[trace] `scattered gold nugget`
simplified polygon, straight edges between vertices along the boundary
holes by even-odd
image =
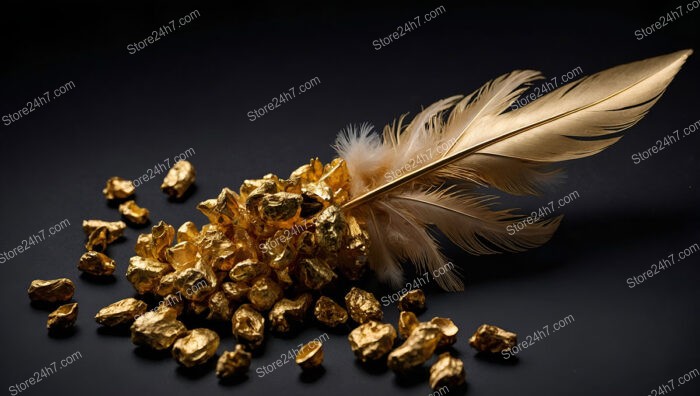
[[[153,311],[150,311],[138,317],[130,327],[131,333],[131,340],[136,345],[147,346],[156,350],[162,350],[169,349],[177,339],[187,332],[185,325],[177,319],[177,310],[170,308]]]
[[[401,339],[405,339],[409,337],[412,332],[420,323],[415,313],[408,311],[402,311],[399,316],[398,327],[398,334]]]
[[[192,367],[203,364],[215,355],[219,345],[220,339],[217,333],[211,330],[204,328],[198,328],[188,331],[185,335],[174,342],[172,349],[172,354],[176,361],[186,367]]]
[[[232,319],[232,331],[239,341],[247,344],[253,349],[258,348],[264,340],[264,332],[265,320],[263,316],[248,304],[242,304],[234,313]]]
[[[308,310],[312,303],[312,298],[309,293],[305,293],[293,300],[284,298],[275,303],[269,314],[270,326],[273,331],[282,333],[290,331],[293,326],[302,322]]]
[[[407,292],[400,298],[398,303],[398,307],[400,311],[409,311],[417,313],[422,312],[425,308],[425,295],[423,291],[419,289],[415,289]]]
[[[387,364],[389,368],[398,373],[404,373],[425,363],[433,354],[441,338],[441,332],[439,327],[429,322],[425,322],[419,324],[411,333],[404,343],[390,353],[387,360]]]
[[[441,333],[441,337],[439,342],[438,347],[441,348],[448,346],[453,345],[456,341],[457,334],[459,330],[452,320],[448,318],[435,317],[429,322],[439,327]]]
[[[131,180],[127,180],[120,177],[115,176],[108,179],[106,183],[105,187],[102,191],[106,199],[110,200],[119,199],[124,199],[134,194],[135,188]]]
[[[449,352],[445,352],[440,355],[435,363],[430,367],[430,378],[429,382],[432,389],[435,390],[440,389],[445,386],[450,387],[454,387],[459,386],[465,383],[466,375],[463,362],[459,359],[451,356]]]
[[[323,346],[321,342],[317,340],[314,340],[301,347],[299,351],[296,355],[295,362],[304,370],[315,368],[321,365],[324,357],[323,352]]]
[[[78,267],[79,270],[92,275],[101,276],[112,275],[116,268],[114,260],[102,253],[94,251],[88,251],[81,256],[79,260]]]
[[[130,259],[126,274],[127,279],[134,287],[139,294],[143,294],[149,292],[155,292],[156,288],[159,284],[162,277],[167,273],[172,271],[172,267],[166,263],[160,262],[154,259],[139,257],[141,256],[133,256]]]
[[[363,362],[380,359],[390,352],[392,348],[397,335],[394,327],[390,324],[373,321],[368,321],[353,330],[348,337],[351,348],[357,358]]]
[[[475,349],[480,352],[499,353],[502,351],[508,350],[517,344],[517,334],[505,330],[496,326],[484,324],[482,324],[471,337],[469,340],[469,344]]]
[[[354,286],[347,294],[345,297],[346,306],[352,319],[356,322],[362,324],[366,323],[371,320],[381,321],[383,317],[383,312],[379,303],[372,293],[365,291]]]
[[[138,206],[134,200],[130,200],[119,205],[119,211],[122,216],[128,221],[134,224],[141,225],[148,223],[149,213],[148,209]]]
[[[111,304],[99,310],[95,317],[96,322],[104,326],[111,327],[127,324],[131,324],[137,317],[146,313],[148,308],[145,302],[132,298],[126,298]]]
[[[177,231],[177,243],[186,242],[191,242],[193,243],[197,241],[199,235],[199,231],[196,226],[192,221],[187,221],[180,226]]]
[[[124,235],[122,234],[126,228],[126,224],[122,221],[109,222],[101,220],[83,220],[82,227],[86,235],[90,239],[92,234],[103,229],[105,234],[104,239],[105,243],[108,244],[112,243]],[[92,248],[87,250],[93,250]]]
[[[248,294],[248,298],[254,308],[260,311],[268,311],[283,295],[283,289],[276,281],[266,277],[265,278],[261,278],[254,282]]]
[[[216,374],[219,378],[228,378],[241,375],[248,371],[250,364],[251,364],[252,354],[248,352],[238,343],[233,351],[227,351],[223,353],[217,361]]]
[[[70,303],[62,305],[48,315],[47,329],[51,331],[68,329],[74,325],[77,319],[78,311],[78,303]]]
[[[233,311],[229,300],[226,295],[223,291],[217,291],[210,296],[208,302],[209,314],[208,312],[207,318],[208,320],[229,321],[233,315]]]
[[[348,314],[346,310],[330,298],[322,295],[315,304],[314,313],[315,318],[321,323],[329,327],[334,327],[346,323],[348,319]]]
[[[69,301],[73,296],[75,291],[75,287],[72,281],[67,278],[58,278],[60,279],[48,280],[33,280],[28,289],[28,293],[30,300],[35,301],[52,302],[60,302]]]
[[[195,181],[196,175],[193,165],[188,161],[183,160],[174,164],[167,174],[161,186],[161,189],[170,196],[176,198],[181,198]]]

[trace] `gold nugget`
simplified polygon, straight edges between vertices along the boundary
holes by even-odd
[[[319,258],[304,258],[299,264],[299,277],[302,284],[308,288],[314,290],[320,290],[332,281],[337,278],[337,275],[325,261]]]
[[[204,328],[199,328],[188,331],[185,335],[174,342],[172,349],[172,355],[176,361],[186,367],[192,367],[203,364],[216,354],[220,341],[218,334],[211,330]]]
[[[196,242],[199,236],[199,231],[196,226],[192,221],[187,221],[180,226],[177,231],[177,243],[186,242]]]
[[[346,306],[352,319],[356,322],[361,324],[366,323],[371,320],[381,321],[383,317],[381,306],[372,293],[365,291],[354,286],[347,294],[345,297]]]
[[[452,320],[448,318],[435,317],[429,322],[439,327],[441,333],[441,337],[437,348],[442,348],[448,346],[453,345],[456,341],[457,334],[459,330]]]
[[[269,314],[270,325],[272,330],[278,332],[282,333],[290,331],[293,326],[302,322],[312,302],[312,296],[308,293],[304,293],[296,299],[292,300],[284,298],[275,303]]]
[[[508,350],[515,346],[517,343],[517,334],[513,333],[492,325],[482,324],[471,337],[469,340],[469,344],[475,349],[480,352],[497,353]]]
[[[436,362],[430,367],[430,378],[429,382],[432,389],[435,390],[439,389],[445,386],[450,387],[456,387],[465,383],[466,375],[463,362],[459,359],[451,356],[449,352],[445,352],[439,356]]]
[[[389,368],[398,373],[405,373],[412,369],[421,365],[427,361],[433,354],[441,338],[441,332],[439,327],[431,323],[420,323],[411,333],[404,343],[390,353],[387,360],[387,364]]]
[[[352,350],[358,359],[364,362],[370,360],[377,360],[385,356],[392,348],[397,335],[394,327],[390,324],[374,321],[370,321],[356,328],[349,334],[348,338]]]
[[[90,251],[95,250],[105,251],[108,243],[108,231],[106,227],[99,227],[93,231],[89,234],[88,239],[85,245],[86,250]]]
[[[347,322],[348,318],[348,314],[346,310],[334,301],[326,296],[321,296],[317,301],[314,310],[314,316],[319,322],[329,327],[335,327]]]
[[[405,339],[409,337],[413,330],[418,326],[420,322],[414,313],[409,311],[402,311],[399,316],[398,327],[398,334],[401,339]]]
[[[418,313],[422,312],[425,308],[425,295],[423,291],[419,289],[415,289],[407,292],[400,298],[398,303],[398,307],[400,311],[409,311],[413,312]]]
[[[228,378],[241,375],[248,371],[250,364],[251,364],[252,354],[248,352],[238,343],[233,351],[225,351],[217,361],[216,374],[219,378]]]
[[[62,305],[48,315],[47,329],[51,331],[68,329],[74,325],[77,319],[78,311],[78,303],[71,303]]]
[[[280,285],[276,282],[269,278],[265,277],[257,280],[252,286],[248,294],[248,298],[255,309],[262,311],[268,311],[283,295],[283,291]]]
[[[197,267],[190,268],[177,272],[174,285],[175,287],[181,294],[183,296],[189,300],[201,302],[213,292],[216,286],[216,279],[213,271],[205,266],[195,266]]]
[[[295,362],[304,370],[312,369],[317,367],[321,365],[324,357],[323,352],[323,346],[321,342],[317,340],[314,340],[301,347],[295,358]]]
[[[279,192],[272,194],[265,194],[260,202],[258,211],[264,221],[273,222],[284,222],[293,220],[299,216],[301,209],[302,199],[302,195],[283,192]]]
[[[188,161],[183,160],[174,164],[167,174],[161,186],[162,190],[171,197],[178,199],[181,198],[195,181],[196,175],[193,165]]]
[[[214,320],[227,321],[231,320],[233,312],[230,302],[226,295],[223,291],[217,291],[210,296],[208,303],[209,312],[207,316],[207,320]]]
[[[147,346],[156,350],[162,350],[169,349],[177,339],[187,332],[185,325],[177,319],[177,311],[171,308],[167,308],[154,311],[150,311],[138,317],[131,326],[131,340],[136,345]]]
[[[244,283],[234,282],[226,282],[221,286],[228,299],[234,302],[241,302],[247,298],[250,288],[251,287]]]
[[[144,314],[148,308],[145,302],[132,298],[126,298],[111,304],[99,310],[94,319],[100,324],[104,326],[111,327],[132,323],[137,317]]]
[[[197,246],[194,242],[184,241],[166,249],[165,254],[167,262],[173,266],[176,271],[181,271],[188,268],[194,267],[200,256],[199,255]]]
[[[172,267],[168,264],[153,259],[145,258],[138,256],[133,256],[130,260],[126,275],[127,279],[139,294],[143,294],[149,292],[155,292],[156,288],[159,284],[162,277],[167,273],[172,271]]]
[[[126,224],[122,221],[109,222],[101,220],[83,220],[82,227],[89,239],[94,232],[104,228],[105,230],[105,242],[108,244],[112,243],[124,235],[122,234],[126,228]],[[93,250],[92,248],[87,250]]]
[[[148,209],[138,206],[134,200],[130,200],[126,202],[119,205],[119,211],[122,216],[128,221],[134,224],[141,225],[148,223],[149,213]]]
[[[255,260],[248,259],[237,263],[230,271],[229,276],[234,282],[249,282],[259,277],[269,275],[270,269],[268,265],[262,262]]]
[[[243,304],[234,312],[232,319],[232,331],[239,341],[247,344],[253,349],[258,348],[264,340],[264,330],[265,320],[263,316],[248,304]]]
[[[115,176],[108,179],[106,183],[105,187],[102,191],[106,199],[110,200],[119,199],[124,199],[134,194],[135,188],[132,181],[124,179],[120,177]]]
[[[152,227],[150,251],[154,258],[160,261],[166,261],[166,251],[171,245],[174,239],[175,231],[173,227],[161,220],[158,224]]]
[[[75,291],[75,287],[72,281],[67,278],[58,278],[60,279],[48,280],[33,280],[28,289],[28,293],[30,300],[35,301],[52,302],[60,302],[69,301],[73,296]]]
[[[79,270],[92,275],[99,276],[112,275],[116,268],[114,260],[102,253],[94,251],[90,251],[83,254],[80,258],[78,265]]]

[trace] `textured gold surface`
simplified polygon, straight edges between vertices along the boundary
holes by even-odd
[[[176,339],[185,334],[187,330],[183,323],[177,320],[177,311],[171,308],[167,308],[154,311],[150,311],[138,317],[131,326],[131,340],[136,345],[149,347],[156,350],[163,350],[168,349],[172,346]]]
[[[270,328],[274,331],[281,333],[289,332],[294,326],[303,322],[305,316],[312,303],[312,297],[309,293],[305,293],[294,299],[290,299],[284,298],[276,302],[269,313]]]
[[[112,275],[116,268],[114,260],[102,253],[94,251],[90,251],[83,254],[80,258],[77,266],[79,270],[92,275],[99,276]]]
[[[260,311],[268,311],[283,295],[283,291],[281,286],[276,282],[269,278],[265,277],[259,279],[254,282],[248,294],[248,299],[254,308]]]
[[[459,329],[450,318],[435,317],[429,322],[435,325],[440,329],[441,333],[441,337],[438,346],[439,348],[446,347],[452,345],[456,342],[457,336]]]
[[[422,312],[425,308],[425,295],[423,291],[419,289],[415,289],[407,292],[400,298],[398,303],[398,307],[400,311],[409,311],[413,312],[418,313]]]
[[[177,231],[177,243],[186,242],[197,242],[199,235],[199,231],[196,226],[192,221],[187,221],[180,226]]]
[[[250,352],[245,351],[242,345],[238,344],[233,351],[225,351],[220,357],[217,362],[216,371],[216,375],[220,378],[229,378],[242,375],[247,372],[251,363],[252,355]]]
[[[90,239],[90,235],[102,228],[105,228],[105,240],[108,245],[123,236],[123,233],[126,228],[126,224],[122,221],[109,222],[101,220],[94,220],[83,220],[82,227],[86,235]],[[93,250],[92,248],[87,250]]]
[[[389,368],[398,373],[404,373],[425,363],[433,354],[441,338],[441,332],[439,327],[431,323],[424,323],[419,324],[411,333],[404,343],[391,352],[387,359],[387,364]]]
[[[208,300],[208,304],[209,312],[206,318],[210,320],[227,321],[231,320],[233,314],[233,310],[230,302],[226,295],[223,291],[217,291],[210,296]]]
[[[57,278],[59,279],[47,280],[33,280],[30,284],[28,291],[29,298],[33,301],[54,302],[60,302],[69,301],[73,296],[75,291],[75,287],[72,281],[67,278]]]
[[[508,350],[517,344],[517,334],[505,330],[496,326],[486,324],[482,324],[470,338],[469,343],[473,348],[480,352],[495,353],[499,353],[503,351]]]
[[[119,205],[119,211],[122,216],[128,221],[134,224],[140,225],[147,224],[149,217],[149,210],[138,205],[136,203],[134,200],[130,200]]]
[[[321,342],[317,340],[314,340],[302,346],[295,357],[295,361],[302,369],[306,370],[315,368],[321,365],[324,359],[323,346]]]
[[[198,328],[188,331],[185,335],[174,342],[172,349],[172,355],[176,361],[186,367],[192,367],[203,364],[215,355],[219,345],[220,339],[217,333],[209,329],[203,328]]]
[[[429,382],[432,389],[435,390],[439,389],[445,386],[450,387],[456,387],[465,383],[466,375],[463,362],[459,359],[451,356],[449,352],[445,352],[440,355],[435,363],[430,367],[430,377]]]
[[[172,267],[168,263],[160,262],[156,260],[133,255],[130,259],[126,274],[127,279],[139,294],[143,294],[149,292],[155,293],[156,288],[159,284],[162,277],[167,273],[172,271]]]
[[[358,359],[364,362],[371,360],[377,360],[383,357],[392,350],[397,335],[394,327],[390,324],[370,321],[355,328],[348,336],[351,348]]]
[[[78,303],[70,303],[62,305],[48,315],[47,325],[47,329],[51,331],[56,330],[64,330],[74,326],[78,315]]]
[[[380,304],[372,293],[365,291],[354,286],[347,294],[345,297],[346,306],[352,319],[356,322],[362,324],[372,320],[381,321],[383,317],[383,313]]]
[[[330,298],[322,295],[317,301],[314,308],[314,315],[317,321],[329,327],[334,327],[346,323],[349,317],[347,311],[341,306]]]
[[[99,310],[95,317],[96,322],[104,326],[110,327],[127,324],[131,324],[135,319],[137,317],[144,314],[147,310],[147,305],[145,302],[132,298],[126,298],[111,304]]]
[[[181,198],[195,181],[196,177],[196,173],[192,164],[188,161],[182,161],[176,162],[168,172],[160,188],[168,195],[175,198]]]
[[[135,188],[131,180],[127,180],[120,177],[115,176],[108,179],[106,183],[105,187],[102,192],[106,199],[110,200],[119,199],[124,199],[129,197],[134,194]]]
[[[258,348],[264,340],[265,318],[249,304],[242,304],[235,312],[232,319],[232,329],[233,333],[241,343],[247,344],[249,346],[253,349]]]
[[[335,273],[327,263],[327,262],[319,258],[305,258],[300,261],[299,266],[299,276],[301,283],[306,287],[313,290],[319,290],[327,285],[337,277]]]
[[[402,311],[399,316],[398,325],[398,334],[401,339],[405,339],[409,337],[412,332],[420,323],[415,313],[408,311]]]

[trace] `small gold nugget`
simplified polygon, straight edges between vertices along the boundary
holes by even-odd
[[[216,375],[220,378],[228,378],[242,375],[247,372],[251,363],[252,353],[245,351],[241,344],[237,344],[234,351],[225,351],[220,357],[217,362],[216,371]]]
[[[119,211],[122,216],[128,221],[134,224],[142,225],[148,222],[149,214],[148,209],[138,206],[134,200],[130,200],[119,205]]]
[[[122,221],[109,222],[101,220],[96,220],[83,220],[82,227],[86,235],[90,239],[91,234],[104,228],[106,233],[105,238],[105,242],[108,244],[112,243],[121,237],[122,237],[123,233],[126,228],[126,224]],[[92,248],[87,250],[93,250]]]
[[[452,357],[448,351],[439,356],[436,362],[430,367],[430,377],[429,382],[432,389],[436,390],[445,386],[450,387],[456,387],[465,383],[466,375],[463,362],[460,359]]]
[[[314,290],[319,290],[338,277],[328,264],[324,260],[317,258],[305,258],[300,261],[299,266],[299,277],[302,284],[308,288]]]
[[[253,349],[258,348],[264,340],[264,332],[265,320],[263,316],[248,304],[242,304],[234,313],[232,319],[232,331],[239,341],[247,344]]]
[[[482,324],[471,337],[469,340],[469,344],[475,349],[480,352],[497,353],[510,349],[517,344],[517,334],[513,333],[492,325]]]
[[[106,249],[108,242],[108,231],[106,227],[99,227],[93,231],[88,235],[88,239],[85,245],[85,249],[89,251],[96,250],[104,251]]]
[[[283,291],[280,285],[268,277],[258,279],[252,286],[248,294],[249,299],[254,308],[260,311],[268,311],[283,295]]]
[[[390,324],[374,321],[370,321],[356,328],[349,334],[348,338],[352,350],[358,359],[364,362],[371,360],[378,360],[385,356],[392,348],[397,335],[394,327]]]
[[[301,347],[299,351],[296,356],[295,361],[303,370],[313,369],[321,365],[323,361],[324,356],[323,351],[323,346],[321,342],[317,340],[314,340]]]
[[[177,231],[177,243],[186,242],[191,242],[193,243],[197,241],[199,235],[199,231],[196,226],[192,221],[187,221],[180,226]]]
[[[413,312],[418,313],[422,312],[425,308],[425,295],[423,291],[419,289],[409,291],[400,298],[398,303],[398,307],[400,311],[409,311]]]
[[[35,301],[52,302],[60,302],[69,301],[73,296],[75,291],[75,287],[72,281],[67,278],[58,278],[60,279],[48,280],[33,280],[28,289],[28,293],[30,300]]]
[[[314,310],[314,316],[319,322],[329,327],[334,327],[346,323],[348,319],[348,314],[346,310],[330,298],[322,295],[317,301]]]
[[[160,310],[150,311],[138,317],[130,327],[132,342],[136,345],[147,346],[156,350],[162,350],[169,349],[177,339],[187,332],[185,325],[177,319],[177,310],[170,308],[166,308]]]
[[[457,334],[459,330],[452,320],[448,318],[435,317],[429,322],[439,327],[441,333],[441,337],[437,348],[442,348],[448,346],[453,345],[456,341]]]
[[[231,320],[233,313],[230,302],[226,295],[223,291],[217,291],[210,296],[208,302],[209,314],[208,312],[207,319],[210,320],[227,321]]]
[[[132,256],[130,260],[126,275],[127,279],[139,294],[143,294],[149,292],[155,292],[156,288],[159,284],[162,277],[167,273],[172,271],[172,267],[168,264],[153,259],[145,258],[138,256]]]
[[[172,349],[172,355],[176,361],[186,367],[192,367],[203,364],[216,354],[220,341],[218,334],[211,330],[204,328],[199,328],[188,331],[185,335],[174,342]]]
[[[346,306],[352,319],[356,322],[362,324],[366,323],[371,320],[381,321],[383,317],[383,313],[380,304],[372,293],[365,291],[354,286],[347,294],[345,297]]]
[[[79,270],[92,275],[101,276],[112,275],[116,268],[114,260],[102,253],[94,251],[88,251],[81,256],[77,267]]]
[[[73,326],[77,320],[78,310],[78,303],[71,303],[62,305],[48,315],[47,325],[47,329],[51,331],[56,330],[64,330]]]
[[[304,293],[296,299],[292,300],[284,298],[275,303],[269,314],[270,326],[273,331],[284,333],[290,331],[293,326],[302,322],[308,310],[312,303],[312,296],[308,293]]]
[[[433,354],[441,338],[441,332],[439,327],[431,323],[425,322],[419,324],[411,333],[404,343],[390,353],[387,360],[387,364],[389,368],[398,373],[404,373],[425,363]]]
[[[146,313],[148,308],[145,302],[132,298],[126,298],[111,304],[99,310],[95,317],[96,322],[104,326],[111,327],[127,324],[131,324],[137,317]]]
[[[398,334],[401,339],[405,339],[409,337],[412,332],[420,323],[415,313],[408,311],[402,311],[399,316],[398,327]]]
[[[167,174],[161,186],[161,189],[170,196],[176,198],[181,198],[195,181],[196,175],[193,165],[188,161],[183,160],[174,164]]]
[[[120,177],[115,176],[108,179],[106,183],[105,187],[102,191],[106,199],[110,200],[119,199],[124,199],[134,194],[135,188],[131,180],[127,180]]]

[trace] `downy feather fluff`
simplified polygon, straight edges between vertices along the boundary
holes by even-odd
[[[370,237],[370,266],[380,279],[397,286],[403,282],[402,261],[412,261],[419,272],[433,271],[447,262],[430,230],[435,228],[464,250],[475,255],[520,251],[542,245],[549,240],[561,221],[561,216],[536,222],[513,235],[507,235],[506,226],[525,217],[510,210],[493,210],[495,197],[477,193],[478,187],[491,187],[511,195],[536,195],[558,175],[549,166],[553,163],[594,155],[621,139],[621,132],[637,123],[657,101],[693,50],[685,50],[612,68],[565,85],[523,107],[509,111],[511,106],[541,75],[536,71],[518,70],[496,78],[468,96],[454,96],[431,104],[407,123],[404,115],[385,128],[381,137],[367,124],[357,127],[350,126],[339,134],[336,143],[337,154],[346,161],[351,179],[351,200],[342,207],[365,224]],[[452,271],[436,279],[441,288],[459,291],[464,287],[458,275]]]

